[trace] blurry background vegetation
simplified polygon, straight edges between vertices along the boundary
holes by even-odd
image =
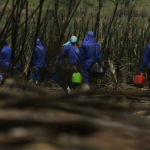
[[[136,4],[135,15],[139,16],[144,15],[149,15],[150,9],[150,0],[136,0]],[[103,17],[107,17],[113,13],[113,10],[115,6],[115,4],[117,0],[101,0],[103,3],[103,7],[101,11],[101,16]],[[98,5],[99,0],[82,0],[80,5],[79,8],[80,9],[86,9],[91,10],[91,9],[96,13],[98,9],[99,6]],[[134,1],[132,0],[120,0],[119,8],[120,14],[123,15],[126,8],[130,7],[130,2]],[[68,8],[69,6],[70,1],[68,0],[60,0],[60,7],[64,8],[64,7]],[[36,6],[37,4],[37,0],[30,0],[31,5]],[[53,0],[46,0],[45,3],[45,7],[49,1],[55,1]]]
[[[134,12],[136,16],[140,16],[139,17],[144,15],[145,16],[149,15],[150,7],[150,0],[136,0],[136,7],[135,12]],[[113,13],[113,10],[115,6],[115,4],[117,0],[101,0],[103,2],[103,6],[101,12],[101,16],[103,17],[107,17]],[[92,11],[97,12],[98,6],[98,2],[99,0],[82,0],[80,4],[79,9],[86,9],[91,10],[92,8]],[[130,7],[130,3],[134,0],[120,0],[119,7],[119,11],[120,15],[123,15],[125,10],[129,7]],[[64,9],[69,7],[70,0],[59,0],[60,9]],[[39,3],[39,0],[30,0],[29,3],[29,4],[32,9],[36,7]],[[45,0],[44,5],[45,8],[49,3],[52,3],[56,0]],[[5,0],[0,0],[0,4],[2,8],[3,5],[1,4],[3,4],[7,1]],[[9,3],[11,6],[12,1],[13,0],[10,0]],[[52,7],[53,9],[53,6]]]

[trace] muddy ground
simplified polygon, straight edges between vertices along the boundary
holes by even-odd
[[[24,88],[20,88],[15,85],[15,89],[8,85],[0,88],[0,149],[7,150],[81,150],[146,150],[150,150],[150,89],[146,85],[143,89],[138,89],[131,85],[122,86],[116,90],[103,85],[92,85],[92,92],[83,92],[81,87],[76,88],[76,94],[69,95],[65,95],[62,89],[58,85],[51,82],[46,88],[42,85],[38,86],[34,84],[22,84]]]

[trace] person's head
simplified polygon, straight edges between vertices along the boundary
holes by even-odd
[[[89,37],[94,38],[94,33],[92,31],[88,31],[87,34]]]
[[[94,34],[92,31],[88,31],[86,35],[86,37],[85,37],[83,42],[94,42],[95,41]]]
[[[77,44],[77,37],[75,36],[71,36],[70,40],[66,43],[62,45],[64,46],[73,44],[73,45]]]
[[[70,39],[71,44],[76,44],[77,42],[77,37],[76,36],[72,36]]]
[[[41,43],[39,38],[38,37],[35,41],[37,46],[40,42]]]
[[[3,46],[7,45],[7,40],[3,38],[1,40],[1,45]]]

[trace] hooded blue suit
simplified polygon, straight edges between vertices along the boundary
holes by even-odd
[[[40,41],[39,37],[36,41],[36,45],[33,57],[32,66],[32,67],[36,67],[37,69],[38,70],[34,71],[35,77],[35,81],[38,81],[41,75],[41,77],[42,77],[44,72],[46,68],[46,56],[47,58],[46,53],[46,51],[41,42]],[[44,81],[44,78],[42,78],[42,82]]]
[[[57,63],[57,61],[60,60],[64,59],[68,59],[68,48],[70,48],[70,60],[73,66],[77,67],[79,59],[79,49],[73,44],[77,43],[77,37],[73,36],[69,39],[71,40],[69,41],[62,46],[64,46],[59,55],[55,63],[56,65]],[[67,87],[69,86],[71,89],[71,78],[73,77],[59,77],[59,79],[58,83],[64,90],[67,95],[68,91]]]
[[[82,44],[81,43],[80,54],[80,60],[82,64],[82,73],[83,79],[84,79],[86,83],[90,85],[91,83],[91,79],[89,75],[89,69],[93,61],[97,61],[96,60],[100,62],[100,63],[102,62],[101,57],[101,53],[99,44],[97,43],[96,42],[94,38],[94,33],[90,31],[89,31],[86,36]],[[95,52],[94,54],[95,50],[95,44],[96,46],[96,57],[94,56]]]
[[[150,70],[150,43],[148,44],[146,45],[148,46],[146,46],[144,55],[142,63],[140,67],[140,70],[143,71],[143,70],[147,64]]]
[[[11,68],[12,64],[10,64],[12,51],[10,47],[6,45],[4,46],[3,47],[0,54],[0,65],[2,73],[6,73],[6,72],[9,68],[10,66]]]
[[[150,43],[148,44],[146,45],[148,46],[146,46],[144,55],[142,63],[140,67],[140,71],[143,71],[147,64],[148,66],[148,76],[147,81],[148,79],[148,83],[150,86]]]

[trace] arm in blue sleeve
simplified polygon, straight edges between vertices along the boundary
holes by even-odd
[[[142,63],[140,69],[142,72],[143,70],[147,64],[150,59],[150,50],[148,44],[145,49],[145,51]]]
[[[67,46],[65,46],[61,51],[59,57],[58,55],[58,60],[60,60],[64,59],[66,55],[64,54],[66,54],[66,50],[68,50]]]
[[[80,62],[82,63],[84,60],[85,55],[84,54],[84,49],[83,45],[81,45],[79,57]]]
[[[101,64],[102,63],[101,54],[100,48],[99,44],[97,44],[98,50],[97,55],[98,53],[97,58],[97,62],[98,60]]]
[[[66,50],[68,49],[66,45],[61,51],[56,61],[55,60],[55,65],[56,65],[58,61],[64,59],[65,57]]]

